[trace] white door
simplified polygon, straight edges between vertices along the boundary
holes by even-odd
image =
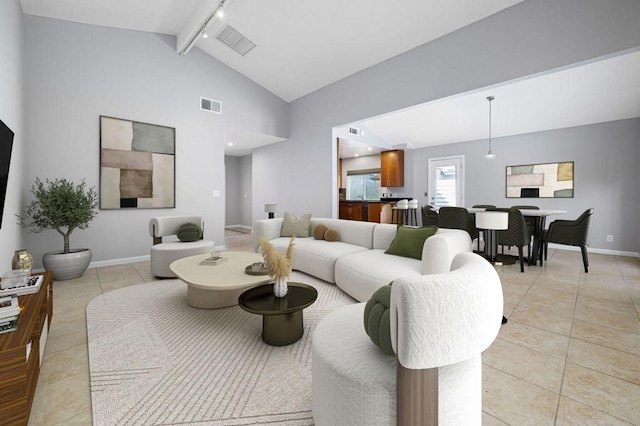
[[[453,157],[448,157],[428,159],[428,195],[429,203],[435,207],[450,206],[464,206],[464,156],[455,156]]]

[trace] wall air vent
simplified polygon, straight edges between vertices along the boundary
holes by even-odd
[[[220,101],[209,99],[202,97],[200,97],[200,106],[201,110],[203,110],[219,114],[223,113],[222,112],[222,102]]]
[[[348,129],[350,134],[355,135],[361,135],[361,133],[360,129],[353,127],[349,127]]]
[[[244,56],[257,45],[254,43],[234,28],[227,24],[222,29],[218,34],[216,38],[223,43],[228,46],[241,55]]]

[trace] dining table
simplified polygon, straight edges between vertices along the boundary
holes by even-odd
[[[540,236],[545,227],[546,218],[549,216],[566,214],[567,210],[547,209],[520,209],[521,213],[526,217],[532,217],[535,219],[534,224],[534,231],[532,236],[533,240],[533,247],[531,255],[531,264],[537,264],[538,256],[540,248]],[[484,208],[467,208],[468,212],[473,213],[487,210]]]

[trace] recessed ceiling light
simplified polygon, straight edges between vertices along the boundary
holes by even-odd
[[[229,146],[233,146],[233,142],[228,142],[227,145]]]
[[[355,157],[359,157],[359,154],[355,154]]]
[[[203,32],[202,38],[206,38],[204,39],[208,38],[208,34],[205,32]]]
[[[368,151],[372,151],[372,147],[368,147]]]

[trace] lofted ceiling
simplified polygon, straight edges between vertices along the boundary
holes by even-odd
[[[195,36],[195,46],[289,102],[362,70],[514,5],[523,0],[401,0],[394,2],[378,0],[326,0],[322,2],[291,0],[224,0],[225,18],[215,18],[206,31],[212,36],[205,39],[199,36],[202,25],[222,0],[21,0],[23,12],[27,14],[110,27],[174,35],[178,46]],[[640,116],[640,54],[636,52],[625,55],[475,91],[356,123],[365,127],[392,145],[420,147],[488,138],[488,95],[496,96],[493,105],[493,136],[497,137]],[[248,155],[254,148],[282,140],[271,136],[234,133],[226,150],[227,155]],[[242,56],[215,38],[227,23],[257,46]],[[361,149],[371,153],[366,146],[360,147],[347,139],[340,145],[352,155]],[[364,142],[353,137],[352,142]]]

